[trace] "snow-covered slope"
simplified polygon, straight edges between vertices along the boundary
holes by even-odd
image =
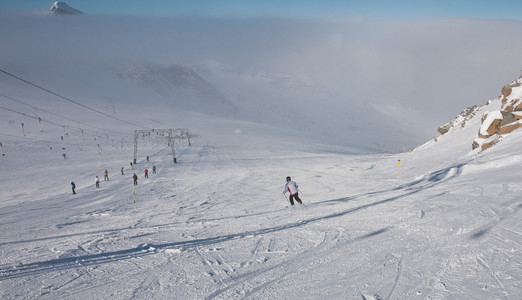
[[[143,65],[134,65],[120,70],[117,74],[125,83],[136,89],[136,86],[145,88],[143,90],[137,89],[137,92],[143,93],[144,98],[151,97],[163,103],[170,102],[171,106],[183,109],[189,109],[193,111],[201,110],[215,115],[219,115],[228,112],[229,114],[238,110],[214,85],[203,78],[192,68],[176,65],[165,66],[149,64]],[[159,94],[164,101],[157,99]]]
[[[175,141],[177,163],[173,164],[172,153],[163,136],[139,135],[138,160],[132,171],[129,164],[133,157],[133,126],[73,105],[65,105],[52,95],[34,112],[45,120],[40,130],[38,119],[4,110],[0,112],[3,123],[1,139],[6,156],[0,157],[2,190],[0,205],[2,240],[0,244],[0,298],[81,299],[205,299],[465,299],[522,298],[519,286],[522,275],[520,178],[522,157],[518,152],[522,134],[516,131],[507,136],[497,146],[481,153],[471,151],[470,143],[480,123],[479,113],[463,127],[456,126],[446,134],[410,152],[397,155],[352,155],[342,148],[322,145],[298,138],[289,139],[291,132],[278,128],[205,115],[164,111],[146,119],[132,107],[126,107],[125,120],[157,128],[190,127],[192,147],[184,140]],[[291,207],[282,192],[285,176],[291,176],[300,185],[300,195],[306,205]],[[81,116],[83,122],[75,125],[61,116]],[[143,171],[157,165],[158,172],[144,179]],[[101,188],[94,187],[94,176],[102,177]],[[132,184],[132,173],[139,175],[137,187]],[[76,182],[76,195],[72,195],[70,181]],[[103,181],[103,170],[109,171],[109,181]]]
[[[313,134],[319,139],[325,143],[341,145],[365,152],[377,152],[397,150],[402,150],[405,146],[403,141],[417,138],[419,132],[407,132],[404,115],[395,118],[388,113],[390,110],[379,105],[374,105],[344,98],[310,78],[291,74],[273,74],[256,71],[248,71],[212,62],[204,65],[198,65],[195,69],[222,91],[227,97],[250,120],[262,123],[276,124],[282,127]],[[415,113],[410,111],[410,123],[415,119]]]

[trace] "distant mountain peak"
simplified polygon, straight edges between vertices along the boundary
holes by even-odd
[[[65,2],[59,1],[55,1],[57,2],[54,2],[50,9],[50,13],[56,15],[60,15],[79,14],[84,14],[81,11],[71,7],[67,4]]]

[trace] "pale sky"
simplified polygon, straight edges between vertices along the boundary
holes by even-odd
[[[211,17],[272,17],[295,18],[332,18],[349,19],[356,18],[379,19],[446,19],[450,18],[501,19],[522,20],[522,0],[420,0],[325,0],[318,1],[302,0],[167,0],[155,0],[149,1],[139,0],[67,0],[67,4],[87,14],[107,14],[153,16],[188,16]],[[0,5],[0,12],[42,12],[48,10],[54,1],[44,0],[1,0]]]

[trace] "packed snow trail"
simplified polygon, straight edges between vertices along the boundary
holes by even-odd
[[[95,189],[92,173],[85,171],[87,181],[78,180],[77,195],[71,195],[69,189],[40,189],[29,199],[13,178],[1,178],[10,191],[10,199],[2,205],[0,225],[5,237],[1,243],[0,296],[5,299],[16,298],[67,299],[82,298],[145,299],[303,298],[342,299],[464,298],[519,298],[521,247],[519,185],[515,178],[501,177],[501,182],[479,175],[483,172],[501,172],[507,169],[489,171],[481,160],[465,158],[459,161],[424,167],[416,162],[418,155],[411,153],[400,168],[395,155],[356,156],[294,149],[290,147],[262,148],[245,140],[240,146],[198,138],[192,147],[179,146],[178,163],[174,164],[169,149],[156,151],[148,165],[143,159],[123,176],[116,172],[123,163],[119,152],[105,158],[104,164],[96,163],[100,173],[110,164],[110,180]],[[302,199],[309,205],[284,208],[288,205],[280,194],[288,174],[303,188]],[[131,175],[135,172],[140,176],[135,190],[136,206],[134,210]],[[148,179],[143,178],[143,169],[151,167],[153,162],[158,168],[157,174],[150,173]],[[35,179],[33,186],[45,186],[47,179]],[[76,166],[63,165],[62,172],[71,172]]]

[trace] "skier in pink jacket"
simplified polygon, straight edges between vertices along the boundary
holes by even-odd
[[[286,177],[286,179],[287,182],[285,186],[283,194],[284,194],[287,192],[291,193],[290,194],[289,200],[291,205],[294,205],[294,203],[293,199],[296,198],[295,199],[299,204],[303,204],[301,200],[298,195],[298,184],[297,186],[296,182],[292,181],[290,176]]]

